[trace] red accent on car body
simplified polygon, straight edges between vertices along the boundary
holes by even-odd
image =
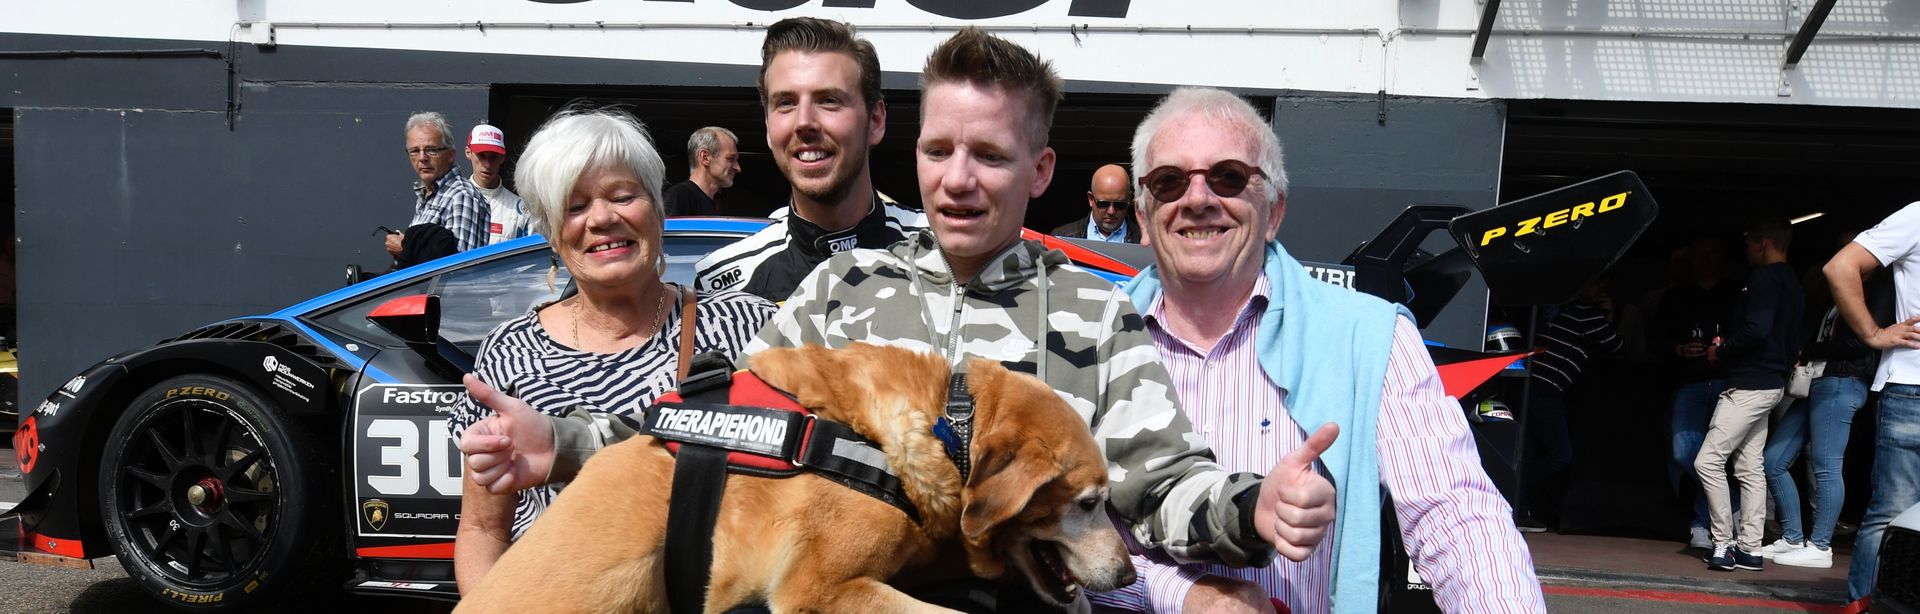
[[[438,542],[424,544],[356,548],[356,554],[362,558],[432,559],[452,559],[454,555],[454,542]]]
[[[40,455],[40,443],[37,427],[37,415],[28,415],[18,425],[12,439],[19,468],[21,474],[31,474],[37,464],[37,460]]]
[[[1031,229],[1022,228],[1022,238],[1039,241],[1048,248],[1063,251],[1074,263],[1100,269],[1127,276],[1132,276],[1138,274],[1138,269],[1091,250]]]
[[[367,317],[371,318],[393,316],[420,316],[426,314],[426,306],[429,295],[421,294],[400,297],[390,300],[373,310]]]
[[[78,559],[87,559],[81,540],[75,539],[55,538],[27,531],[24,536],[34,549],[43,552]]]
[[[1528,352],[1523,354],[1501,355],[1487,358],[1435,365],[1447,395],[1460,399],[1516,361],[1536,352]]]

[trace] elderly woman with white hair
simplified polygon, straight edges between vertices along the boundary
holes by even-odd
[[[641,123],[618,111],[563,111],[533,135],[519,162],[517,183],[534,224],[572,276],[579,293],[539,307],[494,329],[482,343],[466,395],[453,416],[454,433],[468,459],[455,555],[456,573],[464,587],[480,577],[547,506],[576,467],[553,469],[549,460],[538,473],[528,468],[528,457],[551,456],[553,445],[598,447],[589,421],[556,420],[559,415],[628,416],[675,388],[693,353],[719,352],[733,358],[776,309],[772,303],[737,290],[702,293],[664,282],[662,160]]]

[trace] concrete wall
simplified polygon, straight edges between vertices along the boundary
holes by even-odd
[[[469,83],[331,83],[249,82],[241,86],[242,110],[228,126],[226,64],[217,58],[12,59],[0,55],[0,107],[15,108],[16,208],[23,400],[37,400],[87,364],[221,318],[269,311],[341,285],[346,263],[384,268],[386,257],[374,227],[404,225],[410,217],[412,176],[404,159],[403,121],[414,110],[439,110],[457,122],[475,122],[487,114],[488,86]],[[0,40],[0,49],[155,49],[205,46],[198,43],[10,36]],[[243,66],[274,69],[280,58],[242,52]]]
[[[1278,236],[1296,258],[1337,263],[1409,206],[1417,204],[1447,204],[1483,209],[1497,204],[1506,107],[1498,101],[1389,97],[1384,103],[1385,121],[1379,119],[1383,106],[1378,97],[1332,94],[1295,94],[1279,97],[1273,117],[1285,151],[1291,185],[1288,211]],[[1487,291],[1476,272],[1472,281],[1424,332],[1429,339],[1478,350],[1484,330]],[[1454,246],[1443,232],[1435,232],[1422,247],[1435,254]]]

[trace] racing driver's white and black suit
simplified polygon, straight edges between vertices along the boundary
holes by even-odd
[[[743,291],[779,303],[787,300],[801,280],[832,255],[857,248],[883,249],[928,226],[924,213],[884,199],[875,192],[869,213],[853,226],[844,230],[828,231],[794,214],[792,207],[782,207],[768,216],[776,222],[748,237],[716,250],[701,259],[697,266],[696,289],[702,293],[726,289]]]

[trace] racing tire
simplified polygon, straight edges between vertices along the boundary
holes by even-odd
[[[337,513],[337,469],[320,453],[324,448],[268,400],[237,380],[211,375],[184,375],[165,380],[135,397],[107,439],[98,482],[101,519],[123,568],[151,595],[177,609],[202,612],[256,611],[266,605],[337,586],[346,578]]]

